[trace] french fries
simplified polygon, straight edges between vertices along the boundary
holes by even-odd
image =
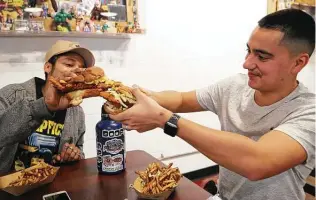
[[[12,181],[9,185],[9,187],[18,186],[30,185],[39,182],[44,181],[48,177],[53,174],[56,173],[56,170],[51,166],[46,163],[42,162],[38,162],[38,164],[34,166],[34,168],[22,170],[21,173],[21,174],[17,179]]]
[[[170,190],[177,186],[177,184],[183,175],[180,172],[178,168],[172,168],[172,163],[170,163],[167,167],[163,166],[160,166],[157,162],[150,164],[145,171],[136,171],[135,173],[139,175],[139,176],[142,180],[143,191],[142,192],[143,194],[152,195],[161,193],[165,191]]]

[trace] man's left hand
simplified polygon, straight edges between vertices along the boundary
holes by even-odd
[[[73,161],[77,161],[81,159],[81,153],[80,149],[73,144],[65,143],[63,147],[62,152],[56,156],[55,161],[61,163],[69,162]]]
[[[137,101],[135,105],[123,112],[115,115],[110,115],[110,118],[116,121],[121,122],[126,130],[135,130],[141,133],[150,130],[160,127],[162,128],[167,120],[171,117],[172,113],[162,107],[154,100],[147,95],[142,92],[139,88],[134,88],[132,91],[133,95],[135,96]]]

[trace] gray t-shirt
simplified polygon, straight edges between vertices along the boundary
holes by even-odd
[[[256,141],[266,133],[272,130],[278,130],[283,132],[297,141],[303,146],[308,155],[306,162],[273,177],[257,181],[251,181],[223,167],[220,167],[219,178],[219,189],[220,197],[224,200],[305,200],[305,194],[302,187],[305,185],[305,180],[315,166],[315,94],[309,92],[307,88],[301,83],[293,92],[283,99],[269,106],[259,107],[254,100],[254,90],[248,86],[248,76],[243,74],[238,75],[222,80],[217,83],[207,87],[197,90],[197,98],[200,105],[205,109],[213,112],[218,115],[221,125],[221,130],[240,134],[248,137]]]

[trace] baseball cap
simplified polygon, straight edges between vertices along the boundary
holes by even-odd
[[[86,67],[90,67],[94,66],[95,62],[95,59],[91,51],[83,47],[81,47],[79,43],[70,41],[62,40],[58,40],[49,50],[46,54],[45,57],[45,62],[47,62],[54,56],[64,53],[68,52],[72,52],[76,53],[82,57],[84,59]]]

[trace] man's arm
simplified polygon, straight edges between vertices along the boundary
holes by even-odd
[[[7,99],[0,90],[0,148],[12,144],[19,142],[23,140],[29,136],[35,128],[40,125],[41,121],[44,117],[51,117],[52,115],[48,110],[46,106],[43,98],[37,99],[39,100],[34,100],[26,98],[20,100],[14,101],[16,93],[12,93]],[[12,100],[14,103],[11,104],[8,99]]]
[[[196,112],[200,111],[204,111],[204,110],[200,105],[198,102],[196,95],[196,91],[183,92],[171,91],[164,91],[160,92],[150,92],[149,95],[150,96],[160,105],[165,108],[173,112],[178,113]]]
[[[178,132],[178,136],[190,144],[206,156],[220,165],[249,179],[254,181],[270,177],[278,174],[286,170],[304,162],[307,158],[307,154],[304,148],[297,141],[280,131],[272,131],[264,135],[258,141],[254,141],[244,136],[234,133],[216,130],[205,127],[181,117],[178,123],[179,128]],[[164,124],[170,117],[172,112],[168,111],[163,115],[161,126],[162,128]]]
[[[85,115],[83,110],[82,107],[79,107],[80,118],[80,122],[79,133],[78,132],[79,136],[79,139],[76,144],[76,145],[80,150],[80,156],[82,160],[83,158],[84,160],[85,156],[83,149],[84,139],[84,135],[86,131],[85,120]]]

